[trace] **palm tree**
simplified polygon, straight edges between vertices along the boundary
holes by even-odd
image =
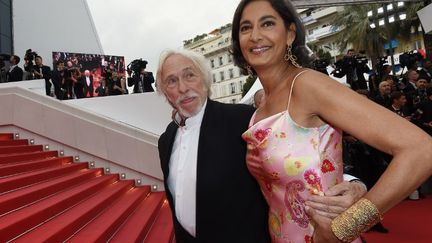
[[[383,43],[385,43],[385,34],[381,29],[377,28],[374,29],[370,28],[370,24],[366,14],[372,10],[377,8],[377,5],[371,4],[373,5],[353,5],[344,7],[344,9],[335,16],[333,25],[341,29],[338,37],[337,42],[341,51],[346,50],[348,45],[351,44],[355,50],[364,50],[368,56],[375,60],[378,57],[384,52]]]
[[[353,48],[357,50],[364,50],[369,57],[371,57],[374,64],[378,57],[382,56],[384,53],[384,43],[388,43],[392,36],[404,41],[410,40],[411,28],[418,29],[420,23],[416,13],[423,5],[423,3],[405,3],[406,7],[407,19],[398,24],[389,25],[384,28],[370,28],[370,24],[367,13],[380,7],[381,6],[376,4],[364,5],[353,5],[344,7],[344,9],[335,16],[333,25],[342,29],[337,40],[341,51],[346,50],[348,44],[352,44]]]
[[[257,78],[257,76],[253,75],[249,75],[246,79],[246,81],[244,85],[243,86],[242,97],[244,97],[248,92],[255,82]]]

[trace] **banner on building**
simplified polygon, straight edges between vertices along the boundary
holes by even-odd
[[[99,86],[101,80],[114,71],[118,73],[119,78],[125,77],[125,60],[123,56],[100,55],[98,54],[72,53],[68,52],[52,52],[53,62],[53,71],[56,67],[56,63],[60,60],[64,62],[66,69],[78,68],[83,76],[87,69],[93,77],[93,86],[95,91]]]

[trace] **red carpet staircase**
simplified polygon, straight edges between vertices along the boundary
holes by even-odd
[[[150,186],[135,187],[134,182],[130,180],[119,180],[118,175],[110,174],[105,176],[102,169],[88,169],[88,163],[74,163],[72,157],[58,157],[57,151],[43,151],[43,145],[29,145],[27,140],[13,140],[13,134],[0,134],[0,242],[64,242],[135,242],[164,243],[173,242],[173,228],[170,209],[166,201],[164,192],[151,192]]]

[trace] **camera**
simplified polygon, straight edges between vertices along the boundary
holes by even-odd
[[[148,62],[145,60],[139,59],[135,59],[137,60],[134,60],[130,63],[128,64],[127,68],[127,72],[130,73],[131,71],[137,74],[139,74],[141,69],[143,68],[145,69]]]
[[[31,50],[33,49],[27,49],[25,55],[24,60],[33,61],[36,57],[38,54],[35,52]]]
[[[367,66],[368,60],[366,56],[364,55],[357,55],[355,56],[346,56],[342,59],[338,60],[335,64],[335,75],[333,76],[340,78],[347,74],[351,75],[357,67],[358,68]]]
[[[33,62],[36,57],[38,54],[35,52],[31,50],[33,49],[27,49],[24,58],[25,62],[26,61],[27,65],[24,66],[25,71],[32,73],[34,69],[34,64]]]
[[[387,57],[379,57],[375,60],[377,60],[376,69],[379,73],[380,72],[384,69],[384,66],[387,62]]]
[[[327,61],[325,60],[317,59],[313,61],[313,69],[320,72],[325,74],[328,75],[327,68],[328,64],[329,65]]]
[[[415,63],[423,60],[423,56],[419,53],[416,51],[409,51],[411,52],[406,52],[401,55],[400,56],[399,58],[401,67],[403,68],[407,67],[408,69],[412,67]]]

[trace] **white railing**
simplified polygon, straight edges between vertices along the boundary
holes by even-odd
[[[5,132],[12,129],[17,132],[26,133],[40,139],[41,143],[55,144],[51,148],[73,152],[65,155],[79,154],[81,158],[94,160],[97,166],[110,167],[112,172],[125,173],[128,178],[141,179],[144,184],[156,184],[159,188],[163,188],[157,145],[159,134],[163,132],[170,119],[171,109],[166,103],[163,98],[154,93],[82,99],[63,102],[39,93],[37,86],[44,89],[44,80],[19,82],[15,84],[0,84],[0,131]]]
[[[340,29],[340,28],[330,25],[316,30],[315,30],[312,35],[309,35],[308,39],[314,40],[322,38],[336,33],[341,30]]]
[[[328,7],[324,8],[321,8],[313,12],[312,12],[311,16],[315,19],[319,19],[326,16],[337,13],[337,7]]]

